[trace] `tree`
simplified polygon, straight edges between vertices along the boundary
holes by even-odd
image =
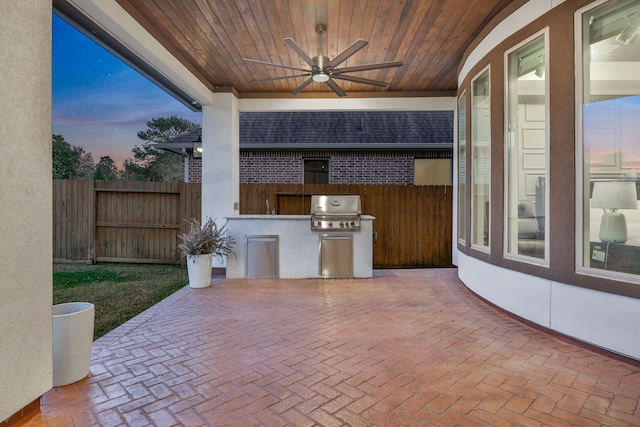
[[[146,181],[145,174],[145,168],[139,165],[132,159],[126,159],[123,163],[123,167],[122,176],[124,180],[131,181]]]
[[[106,180],[113,181],[118,179],[118,173],[114,160],[109,156],[102,156],[99,161],[95,168],[95,172],[93,176],[94,181],[101,180]]]
[[[86,152],[81,155],[79,168],[78,172],[79,174],[78,178],[84,180],[88,180],[92,179],[96,166],[93,160],[92,154],[90,152]]]
[[[182,161],[180,157],[167,152],[155,149],[152,144],[167,142],[182,134],[199,128],[200,124],[176,116],[155,118],[146,123],[147,129],[137,133],[138,138],[144,141],[141,146],[136,145],[132,150],[135,158],[124,160],[124,175],[130,180],[154,181],[177,182],[182,181]]]
[[[52,173],[53,179],[89,179],[93,173],[93,161],[91,153],[86,153],[82,147],[76,147],[71,145],[65,141],[62,135],[56,134],[52,134]]]
[[[146,123],[148,129],[144,131],[140,131],[137,135],[140,139],[154,143],[160,143],[167,142],[184,133],[197,129],[201,126],[198,123],[189,121],[189,120],[175,116],[172,116],[167,118],[154,118],[150,121]]]

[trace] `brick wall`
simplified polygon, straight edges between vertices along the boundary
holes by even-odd
[[[383,184],[412,185],[414,181],[414,153],[390,152],[378,152],[368,153],[344,151],[297,151],[293,152],[267,151],[261,152],[242,152],[240,158],[240,183],[303,183],[303,159],[329,158],[330,183],[337,184],[341,183],[362,184]]]
[[[303,183],[303,159],[330,158],[330,184],[375,184],[414,185],[414,158],[451,158],[450,150],[426,152],[422,151],[408,152],[377,151],[369,152],[318,150],[296,151],[275,151],[241,151],[239,161],[239,177],[240,183]],[[201,159],[190,159],[189,165],[190,175],[190,182],[201,182],[202,171],[201,164]]]
[[[392,153],[375,153],[371,154],[347,153],[339,153],[339,155],[332,156],[330,160],[330,182],[336,184],[348,183],[353,184],[382,184],[405,185],[413,185],[414,179],[414,158],[409,154],[399,152],[397,156]]]
[[[198,183],[202,182],[202,159],[198,158],[197,159],[189,158],[189,182]],[[183,163],[183,177],[184,175],[184,161]]]
[[[303,167],[302,156],[300,152],[279,151],[260,151],[258,152],[241,152],[239,162],[239,177],[240,183],[301,183],[302,179]]]

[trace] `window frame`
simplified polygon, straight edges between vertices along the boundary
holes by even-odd
[[[491,84],[491,64],[489,64],[471,78],[470,83],[471,98],[470,101],[470,111],[471,115],[470,126],[470,146],[468,145],[467,155],[471,154],[471,163],[470,170],[472,181],[469,189],[471,204],[469,211],[471,220],[470,235],[470,244],[472,249],[489,254],[491,253],[491,246],[492,240],[491,231],[492,193],[491,155],[492,149],[491,130],[492,119],[491,102],[492,95]],[[488,133],[489,137],[488,146],[488,157],[489,161],[488,168],[488,209],[486,221],[488,221],[487,238],[487,244],[485,245],[474,243],[475,229],[474,225],[476,212],[474,200],[476,184],[473,182],[476,175],[476,170],[475,155],[476,147],[474,139],[474,82],[486,73],[488,73],[489,89],[489,107],[487,110],[489,114],[488,118],[489,128]]]
[[[331,161],[330,157],[311,157],[307,158],[302,158],[302,184],[317,184],[322,185],[321,183],[311,182],[313,183],[307,183],[305,179],[306,175],[306,166],[307,162],[320,161],[326,161],[327,167],[327,184],[331,184]]]
[[[468,122],[467,93],[465,88],[457,99],[457,113],[456,115],[457,121],[457,197],[458,201],[457,206],[457,240],[460,245],[465,246],[468,238],[467,220],[468,216],[467,212],[467,197],[469,189],[468,180],[468,151],[469,151],[467,126]],[[465,132],[464,145],[465,149],[464,156],[464,162],[460,157],[460,153],[461,141],[460,137],[462,129]],[[460,189],[463,184],[465,189],[464,196],[464,203],[461,203]],[[464,107],[464,123],[461,122],[460,110]],[[461,177],[461,165],[464,165],[464,183]],[[461,237],[460,229],[463,225],[464,236]]]
[[[549,178],[550,164],[550,80],[549,65],[550,61],[549,48],[549,27],[545,27],[504,52],[503,60],[504,66],[504,85],[505,85],[503,106],[504,110],[504,173],[503,180],[504,184],[503,217],[503,258],[545,267],[550,267],[549,255],[550,251],[550,236],[548,232],[550,223],[550,182]],[[545,116],[545,167],[544,222],[545,226],[544,259],[508,251],[510,237],[509,233],[510,181],[510,165],[509,146],[511,142],[509,124],[510,115],[509,111],[510,105],[509,56],[516,51],[542,36],[544,37],[544,61],[545,78],[544,82]]]
[[[596,268],[590,266],[590,240],[585,238],[585,226],[590,227],[590,224],[585,224],[585,212],[590,210],[589,198],[584,197],[585,185],[584,125],[584,105],[585,63],[584,52],[586,39],[583,33],[583,15],[596,8],[612,0],[598,0],[574,11],[574,29],[575,51],[574,63],[575,69],[575,133],[576,137],[575,150],[576,179],[575,186],[575,202],[576,206],[575,219],[575,267],[577,275],[591,276],[604,279],[618,280],[634,284],[640,284],[640,275]]]

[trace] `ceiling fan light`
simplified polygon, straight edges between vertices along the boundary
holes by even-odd
[[[328,81],[330,77],[327,73],[323,72],[318,72],[312,76],[313,81],[318,82],[326,82]]]

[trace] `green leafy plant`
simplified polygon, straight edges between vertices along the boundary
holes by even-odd
[[[212,254],[219,259],[230,256],[236,256],[232,246],[236,241],[226,233],[226,224],[219,228],[213,219],[209,218],[201,225],[199,219],[193,218],[186,221],[189,223],[189,232],[177,236],[183,242],[177,245],[185,256],[190,255]]]

